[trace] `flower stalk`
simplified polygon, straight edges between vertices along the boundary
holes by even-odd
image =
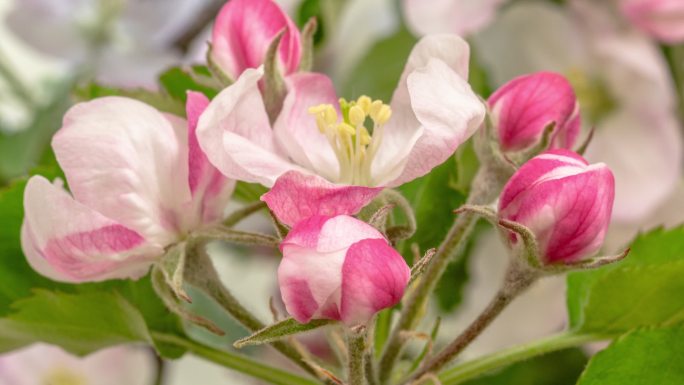
[[[365,385],[364,364],[364,356],[366,335],[366,328],[363,326],[351,329],[347,334],[348,356],[348,385]]]

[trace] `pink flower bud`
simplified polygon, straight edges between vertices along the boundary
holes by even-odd
[[[609,224],[614,198],[614,177],[609,168],[603,163],[589,165],[586,160],[571,151],[558,149],[550,151],[535,157],[523,165],[508,182],[504,188],[499,201],[499,217],[526,225],[535,235],[539,246],[542,263],[572,262],[593,254],[600,248]],[[518,244],[517,236],[513,235],[512,242]]]
[[[498,131],[502,150],[507,151],[519,151],[531,146],[540,140],[545,128],[551,123],[555,123],[555,128],[551,138],[551,148],[571,148],[574,144],[580,129],[580,119],[579,108],[575,94],[569,82],[561,75],[549,72],[540,72],[518,77],[503,85],[487,100],[492,113],[493,122]]]
[[[272,0],[231,0],[225,4],[217,16],[212,33],[212,43],[211,56],[213,60],[226,75],[235,80],[245,70],[249,68],[257,68],[264,63],[266,52],[278,33],[285,31],[279,47],[278,56],[284,74],[295,73],[299,65],[302,50],[299,30],[286,13]]]
[[[390,307],[398,303],[402,297],[410,276],[410,270],[401,256],[389,244],[382,234],[371,226],[350,216],[342,215],[333,217],[316,216],[303,220],[293,227],[280,246],[284,257],[278,269],[278,275],[281,292],[287,310],[299,322],[306,323],[313,319],[328,319],[339,320],[350,326],[364,324],[379,310]]]
[[[684,42],[684,1],[680,0],[623,0],[621,6],[622,12],[634,25],[650,35],[663,42],[674,44]]]

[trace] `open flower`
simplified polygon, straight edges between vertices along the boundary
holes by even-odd
[[[248,68],[256,68],[264,64],[266,52],[278,33],[285,31],[278,50],[278,57],[282,70],[285,75],[296,72],[299,66],[302,50],[299,31],[294,23],[284,11],[272,0],[231,0],[225,4],[219,13],[213,26],[211,42],[211,57],[215,64],[231,79],[235,79]]]
[[[595,127],[594,136],[584,156],[591,162],[605,162],[615,175],[616,191],[613,219],[625,223],[637,223],[652,213],[673,191],[681,177],[682,165],[682,138],[675,112],[675,96],[667,66],[656,45],[637,31],[626,29],[601,2],[576,0],[571,3],[572,7],[560,7],[549,3],[525,2],[513,4],[503,11],[497,22],[473,39],[484,64],[490,71],[490,79],[496,84],[502,84],[519,75],[537,71],[552,71],[563,74],[569,79],[574,88],[581,106],[583,121],[588,127]]]
[[[306,323],[313,319],[327,319],[340,320],[349,326],[364,324],[378,311],[393,306],[399,302],[410,277],[410,270],[401,255],[391,247],[382,234],[371,226],[352,217],[343,215],[335,217],[315,216],[298,223],[289,233],[280,246],[284,257],[277,271],[283,300],[289,313],[299,322]]]
[[[43,344],[35,344],[29,347],[0,355],[0,378],[2,385],[36,385],[40,384],[53,385],[149,385],[154,379],[154,370],[155,364],[153,356],[149,350],[127,346],[121,346],[104,349],[84,357],[77,357],[68,353],[57,347]]]
[[[499,202],[499,217],[527,226],[536,237],[543,263],[573,262],[588,256],[598,251],[602,244],[609,224],[614,199],[615,185],[612,173],[605,164],[599,163],[590,165],[580,156],[570,151],[558,149],[544,153],[533,158],[522,166],[507,183],[502,192]],[[512,235],[513,243],[517,242],[516,236]]]
[[[197,132],[200,144],[211,162],[229,178],[259,183],[274,188],[262,198],[282,221],[291,225],[313,213],[325,215],[354,214],[386,186],[396,186],[425,174],[448,158],[479,126],[484,118],[485,108],[467,83],[469,52],[468,44],[457,36],[437,35],[423,39],[414,47],[390,105],[363,96],[354,101],[338,100],[330,80],[323,75],[310,73],[293,74],[287,78],[288,92],[280,114],[272,125],[269,121],[258,86],[262,70],[247,70],[229,87],[216,96],[200,119]]]
[[[54,279],[64,281],[95,281],[113,278],[136,278],[145,274],[152,262],[162,255],[164,248],[198,227],[219,220],[234,185],[211,166],[199,148],[195,135],[196,122],[208,101],[202,94],[189,93],[187,106],[188,122],[173,116],[163,114],[142,102],[120,97],[107,97],[76,105],[66,113],[62,127],[53,138],[52,146],[68,182],[71,194],[41,176],[33,176],[27,184],[24,197],[25,218],[22,230],[22,246],[30,264],[40,273]]]
[[[550,72],[538,72],[532,74],[520,76],[508,82],[491,95],[488,101],[494,126],[498,133],[501,148],[505,151],[519,151],[530,147],[539,142],[544,131],[547,126],[554,123],[554,130],[550,139],[550,147],[571,149],[579,133],[581,121],[577,99],[571,85],[562,75]]]
[[[500,6],[508,0],[402,0],[402,10],[408,26],[412,32],[418,35],[426,35],[434,33],[455,33],[461,35],[467,35],[476,32],[491,22]]]

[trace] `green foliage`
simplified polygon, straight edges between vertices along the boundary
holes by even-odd
[[[625,335],[617,340],[610,346],[593,357],[577,385],[618,385],[641,384],[684,384],[684,328],[680,326],[670,328],[639,330]]]
[[[579,348],[562,350],[511,365],[495,373],[487,375],[471,381],[464,382],[463,385],[509,385],[514,384],[537,385],[574,385],[581,374],[587,362],[587,357]]]
[[[151,91],[143,88],[133,89],[126,89],[111,87],[92,82],[86,85],[79,87],[74,90],[74,96],[79,101],[86,101],[108,96],[118,96],[132,98],[148,104],[161,111],[184,117],[185,113],[184,103],[163,92]]]
[[[171,68],[160,75],[159,80],[161,85],[171,98],[182,101],[184,107],[187,96],[187,91],[195,91],[200,92],[207,96],[209,99],[213,99],[221,88],[212,77],[208,69],[203,66],[194,66],[186,69],[178,67]]]
[[[684,228],[680,227],[670,230],[659,229],[639,236],[632,245],[630,254],[625,261],[598,270],[572,273],[568,278],[568,309],[572,328],[585,332],[598,333],[611,335],[624,333],[636,328],[646,326],[668,325],[684,321],[684,279]]]
[[[390,100],[393,92],[397,85],[410,52],[417,39],[403,28],[395,34],[378,42],[370,49],[365,57],[359,61],[352,72],[354,76],[344,85],[342,94],[350,98],[355,98],[362,95],[368,95],[375,99]]]
[[[31,297],[17,301],[12,305],[14,312],[5,318],[0,319],[0,352],[37,341],[43,341],[61,346],[75,354],[86,354],[101,348],[127,342],[149,342],[150,338],[145,322],[140,313],[127,301],[116,293],[94,292],[74,294],[67,294],[42,290],[36,290],[35,294]]]
[[[321,0],[304,0],[299,7],[295,18],[296,23],[301,30],[311,17],[315,17],[318,27],[313,37],[314,46],[317,46],[324,41],[326,34],[326,25],[322,16]]]
[[[288,318],[268,326],[245,338],[240,339],[233,344],[236,348],[241,348],[250,345],[258,345],[272,342],[315,329],[331,324],[333,321],[320,319],[312,320],[306,324],[302,324],[292,318]]]
[[[250,183],[239,181],[237,183],[234,191],[232,197],[237,200],[248,203],[258,201],[262,195],[266,193],[268,189],[260,184]]]

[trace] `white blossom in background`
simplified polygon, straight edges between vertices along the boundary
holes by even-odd
[[[454,33],[462,36],[466,36],[479,31],[493,21],[497,11],[507,0],[402,0],[402,9],[407,25],[411,32],[419,36],[437,33]]]
[[[152,385],[155,376],[156,366],[151,350],[128,346],[120,346],[101,350],[84,357],[78,357],[70,354],[55,346],[38,343],[22,349],[0,355],[0,384],[5,385],[104,385]]]
[[[195,19],[198,13],[211,0],[82,0],[64,1],[42,0],[16,0],[5,21],[11,31],[36,50],[55,57],[76,66],[88,63],[94,66],[96,78],[104,82],[127,86],[152,85],[158,72],[178,61],[181,55],[172,48],[172,43]]]
[[[650,214],[673,192],[681,174],[682,149],[680,129],[675,113],[675,97],[667,67],[657,47],[650,39],[613,18],[609,11],[591,2],[577,0],[566,8],[544,3],[522,3],[510,5],[490,28],[475,36],[474,44],[494,84],[499,85],[516,76],[537,71],[550,70],[565,74],[573,84],[578,95],[585,127],[596,126],[595,136],[585,155],[590,162],[604,162],[614,171],[616,182],[616,195],[613,219],[619,222],[639,222]]]

